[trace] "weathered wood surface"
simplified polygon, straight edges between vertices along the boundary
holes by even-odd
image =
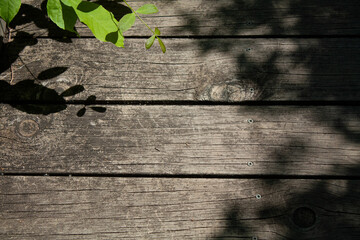
[[[289,101],[297,100],[346,101],[360,101],[360,42],[356,39],[344,39],[196,39],[164,39],[169,51],[164,55],[158,46],[151,50],[145,52],[143,39],[129,39],[127,49],[119,49],[109,44],[104,44],[94,39],[73,39],[71,44],[58,42],[49,39],[19,40],[9,44],[10,58],[13,64],[15,82],[38,77],[43,72],[50,72],[48,79],[42,75],[41,84],[46,87],[64,90],[76,84],[83,85],[86,91],[70,99],[85,100],[88,95],[94,95],[100,100],[187,100],[194,101],[203,100],[231,102],[253,100],[270,101],[274,100]],[[10,74],[8,70],[0,74],[0,80],[10,80]],[[57,74],[58,68],[63,70]]]
[[[52,106],[42,109],[29,105],[14,106],[23,111],[14,109],[8,105],[0,105],[1,128],[0,133],[0,167],[4,173],[76,173],[168,174],[218,174],[239,175],[256,174],[267,175],[271,174],[290,175],[338,175],[359,176],[360,171],[353,171],[359,166],[360,152],[360,107],[258,106],[147,106],[105,106],[106,113],[97,112],[88,107],[83,117],[78,117],[77,113],[83,106],[71,105],[62,111],[67,105]],[[47,115],[31,115],[21,111],[40,113],[60,112]]]
[[[144,42],[150,32],[138,22],[124,35],[129,37],[124,50],[97,41],[86,27],[79,23],[77,29],[83,38],[77,38],[59,30],[45,15],[46,1],[24,0],[21,12],[12,24],[15,40],[5,45],[0,64],[0,102],[12,103],[0,105],[0,173],[16,175],[43,175],[48,172],[51,177],[27,176],[0,176],[0,239],[221,239],[360,239],[360,197],[359,180],[330,180],[330,178],[358,179],[360,175],[360,108],[354,101],[360,101],[360,44],[357,38],[360,34],[360,3],[355,0],[254,1],[250,0],[154,0],[161,13],[143,17],[151,26],[160,28],[168,50],[167,54],[162,54],[158,46],[145,53]],[[271,101],[320,101],[312,104],[325,106],[256,106],[252,104],[238,106],[224,103],[254,101],[258,104]],[[108,5],[118,18],[129,10],[111,0]],[[15,85],[10,85],[9,63],[13,63]],[[133,100],[146,102],[151,105],[119,105]],[[141,0],[128,0],[135,9],[146,2]],[[190,105],[201,101],[214,101],[213,105]],[[87,107],[67,100],[87,100]],[[96,100],[111,101],[109,105],[94,105]],[[29,104],[36,101],[44,101],[51,104]],[[319,180],[305,180],[300,178],[319,178]],[[76,177],[55,177],[70,174]],[[269,178],[298,178],[293,180]]]
[[[323,180],[250,180],[228,179],[187,179],[121,178],[45,177],[2,177],[0,191],[0,239],[152,239],[255,239],[310,239],[358,239],[360,235],[360,204],[359,181]]]
[[[144,20],[154,27],[158,26],[164,36],[205,36],[209,35],[224,36],[259,35],[360,35],[360,3],[356,0],[345,0],[341,1],[333,0],[305,0],[297,1],[279,0],[275,1],[267,0],[260,1],[246,0],[156,0],[149,1],[137,0],[128,0],[129,4],[136,9],[143,4],[149,2],[153,3],[159,8],[160,12],[150,16],[144,16]],[[25,0],[20,15],[13,21],[13,27],[18,31],[22,31],[39,36],[61,37],[67,34],[60,31],[46,16],[46,1],[38,0]],[[118,2],[114,1],[98,1],[104,4],[109,10],[114,12],[117,19],[131,11]],[[125,33],[125,36],[151,36],[150,31],[138,20],[132,29]],[[77,29],[81,36],[92,36],[91,32],[81,24],[77,24]]]

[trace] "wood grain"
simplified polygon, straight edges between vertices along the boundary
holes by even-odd
[[[40,115],[42,109],[35,109],[33,105],[14,105],[19,111],[7,105],[1,105],[0,110],[1,127],[0,134],[0,166],[5,173],[87,173],[100,174],[104,173],[117,174],[176,174],[270,175],[274,174],[285,175],[316,175],[359,176],[360,172],[354,170],[359,166],[360,152],[360,107],[322,106],[318,107],[300,106],[189,106],[163,105],[147,106],[105,105],[106,113],[95,112],[89,105],[83,117],[78,117],[77,113],[83,106],[71,105],[63,108],[53,105],[46,106],[43,113],[47,114],[52,110],[57,113],[46,115]],[[39,114],[32,115],[21,111],[26,111]]]
[[[48,39],[18,40],[8,46],[10,58],[13,63],[15,83],[23,80],[37,78],[42,72],[63,67],[66,71],[40,81],[43,86],[61,91],[77,84],[83,85],[86,91],[70,99],[85,100],[88,95],[96,95],[98,100],[170,100],[240,102],[249,100],[266,101],[313,101],[360,101],[360,44],[357,39],[342,39],[190,39],[164,39],[169,51],[164,55],[158,46],[148,51],[144,51],[144,40],[138,39],[128,40],[126,49],[119,49],[109,44],[104,44],[94,39],[73,39],[71,44],[58,42]],[[9,81],[10,75],[8,70],[0,74],[0,79]]]
[[[182,179],[124,178],[60,177],[6,177],[1,178],[0,199],[0,235],[2,239],[155,239],[253,239],[252,237],[259,239],[353,239],[359,238],[360,208],[358,203],[360,200],[359,181],[323,180],[250,180],[228,179]],[[308,208],[315,214],[315,224],[310,227],[298,227],[299,219],[294,221],[294,214],[298,208]],[[259,193],[262,198],[255,198]],[[307,219],[305,215],[301,219]]]
[[[154,15],[144,16],[144,20],[152,27],[159,27],[163,35],[170,36],[233,36],[258,35],[359,35],[360,29],[359,2],[355,0],[345,0],[341,1],[331,0],[320,0],[316,1],[310,0],[294,1],[280,0],[276,1],[266,0],[260,1],[242,0],[153,0],[147,1],[155,4],[159,8],[160,12]],[[59,30],[46,16],[46,1],[38,0],[25,0],[20,14],[13,22],[13,26],[18,31],[24,31],[35,36],[58,38],[69,34]],[[131,12],[119,1],[96,1],[106,5],[107,9],[115,13],[115,17],[119,19],[126,13]],[[124,34],[126,36],[151,36],[149,30],[138,20],[133,28]],[[91,32],[81,24],[77,24],[77,30],[81,36],[93,36]],[[144,0],[128,0],[129,4],[136,9],[144,4]]]

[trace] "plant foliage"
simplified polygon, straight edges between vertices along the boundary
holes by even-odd
[[[1,0],[0,3],[0,17],[4,19],[6,21],[4,22],[10,23],[14,17],[15,17],[19,10],[21,5],[21,0]]]
[[[153,4],[145,4],[135,11],[125,0],[122,1],[130,8],[132,12],[123,16],[119,21],[115,18],[113,13],[107,10],[101,5],[96,3],[80,0],[48,0],[47,5],[47,12],[49,17],[59,28],[76,33],[75,25],[78,20],[87,25],[97,39],[104,42],[110,42],[114,44],[118,47],[124,47],[124,38],[123,33],[131,28],[134,24],[137,17],[152,32],[152,36],[146,41],[145,46],[147,50],[152,46],[156,37],[162,50],[165,54],[166,49],[164,44],[160,38],[160,31],[157,27],[153,30],[147,25],[139,15],[140,14],[154,14],[158,12],[157,7]],[[4,19],[7,24],[11,22],[18,12],[21,5],[21,0],[0,0],[0,17]]]

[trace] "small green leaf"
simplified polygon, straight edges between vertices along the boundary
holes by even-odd
[[[62,2],[59,0],[48,0],[47,5],[47,11],[48,15],[53,22],[59,27],[62,29],[67,30],[72,32],[76,32],[74,29],[75,24],[78,18],[73,8],[66,5]]]
[[[155,35],[153,35],[146,41],[145,45],[146,49],[150,49],[153,44],[155,39]]]
[[[153,14],[158,12],[159,11],[155,5],[153,4],[146,4],[142,6],[136,11],[136,12],[140,14]]]
[[[161,34],[160,30],[156,27],[155,30],[155,34],[158,36],[162,35]]]
[[[21,0],[0,0],[0,17],[8,24],[11,22],[18,12],[20,8],[21,4]]]
[[[166,52],[166,48],[164,44],[160,38],[157,38],[162,51],[164,54]]]
[[[124,15],[120,20],[118,26],[120,28],[121,32],[124,32],[131,28],[135,22],[136,17],[135,14],[135,13],[131,13]]]

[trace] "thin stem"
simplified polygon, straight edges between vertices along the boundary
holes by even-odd
[[[8,43],[12,42],[12,36],[11,38],[12,30],[9,26],[6,26],[6,27],[8,31]],[[11,74],[10,85],[13,85],[14,75],[14,73],[13,68],[11,63],[10,66],[10,72]]]
[[[145,24],[148,29],[155,35],[156,35],[155,33],[143,20],[136,12],[125,0],[122,1],[130,8],[130,9],[141,21],[144,25]]]

